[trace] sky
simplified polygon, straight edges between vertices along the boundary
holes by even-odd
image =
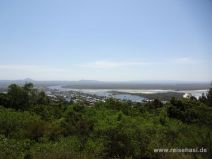
[[[202,81],[212,81],[212,75],[212,0],[106,0],[32,0],[0,0],[0,80],[13,80],[29,78],[36,80],[90,80],[113,81],[131,81],[154,80]]]

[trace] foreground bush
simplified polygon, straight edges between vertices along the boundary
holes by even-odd
[[[199,100],[194,98],[186,99],[173,99],[166,104],[162,104],[159,100],[155,100],[146,104],[138,104],[126,101],[122,102],[114,99],[109,99],[105,102],[98,102],[93,106],[89,106],[85,103],[81,103],[66,105],[55,103],[50,100],[50,104],[34,104],[24,107],[24,109],[17,109],[3,104],[0,108],[0,159],[70,159],[106,159],[110,158],[131,159],[129,158],[138,159],[146,158],[161,159],[167,159],[171,158],[176,159],[186,158],[191,159],[212,159],[212,109],[207,95]],[[207,148],[207,153],[154,153],[154,149],[165,148],[163,149],[176,148],[203,148]],[[11,101],[6,95],[2,95],[0,98]],[[26,88],[33,91],[32,87]]]

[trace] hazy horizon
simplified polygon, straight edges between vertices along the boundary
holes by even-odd
[[[212,65],[211,61],[212,57],[212,1],[208,0],[199,1],[195,0],[190,1],[178,0],[171,1],[167,0],[158,1],[152,0],[145,0],[141,1],[137,0],[130,1],[120,0],[114,1],[110,0],[104,1],[93,0],[89,1],[66,1],[48,0],[44,1],[40,0],[34,1],[20,0],[22,1],[0,1],[0,80],[15,80],[24,79],[28,77],[34,80],[47,81],[53,81],[57,80],[64,81],[89,80],[110,81],[205,81],[211,82],[212,78]]]
[[[54,80],[42,80],[29,78],[25,78],[23,79],[0,79],[0,81],[16,81],[37,82],[89,82],[97,82],[114,83],[112,82],[117,83],[138,83],[155,84],[184,84],[182,83],[191,84],[195,84],[195,83],[199,84],[203,83],[207,83],[211,84],[212,81],[198,81],[192,80],[194,81],[188,80],[190,81],[182,80],[121,80],[103,80],[87,79],[71,80],[62,80],[58,79]]]

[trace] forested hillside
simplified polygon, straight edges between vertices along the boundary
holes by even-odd
[[[172,98],[168,103],[164,104],[156,98],[153,102],[143,103],[133,103],[129,101],[119,101],[111,98],[106,100],[106,102],[98,102],[94,105],[87,105],[82,102],[73,104],[62,101],[53,101],[47,97],[45,93],[34,88],[33,84],[29,83],[22,86],[13,84],[8,87],[8,94],[0,93],[0,159],[83,159],[100,159],[113,158],[130,159],[128,158],[139,159],[144,158],[167,159],[171,158],[178,159],[184,158],[189,159],[212,159],[212,89],[210,89],[207,95],[203,95],[199,100],[194,97],[186,99],[178,99]],[[188,149],[202,148],[207,149],[207,152],[201,152],[195,153],[187,152],[181,153],[177,152],[173,153],[158,152],[154,152],[154,149],[172,149],[174,148],[190,148]]]

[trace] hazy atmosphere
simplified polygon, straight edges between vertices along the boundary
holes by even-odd
[[[120,0],[110,0],[104,1],[92,0],[88,1],[48,0],[38,0],[34,1],[23,0],[19,1],[0,1],[0,80],[8,80],[23,79],[28,77],[37,80],[79,80],[86,79],[110,81],[151,80],[169,80],[192,81],[210,81],[212,77],[211,69],[212,65],[211,61],[212,57],[212,1],[208,0],[171,0],[173,1],[165,0],[158,1],[146,0],[136,0],[132,1]]]
[[[212,159],[212,19],[212,0],[0,0],[0,159]]]

